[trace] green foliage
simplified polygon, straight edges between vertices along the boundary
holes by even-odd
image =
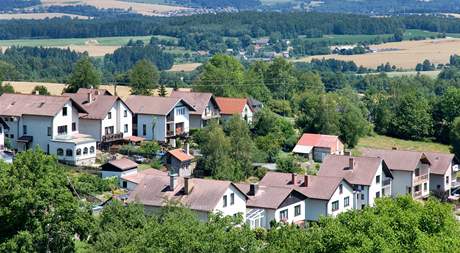
[[[35,86],[32,92],[32,94],[36,94],[38,93],[40,95],[50,95],[50,94],[47,88],[45,88],[47,87],[42,85],[38,85],[36,86]]]
[[[458,158],[460,154],[460,117],[456,117],[458,118],[455,118],[452,124],[452,127],[450,131],[450,137],[454,153]]]
[[[12,86],[9,84],[8,83],[4,84],[0,83],[0,95],[2,95],[4,93],[15,93],[13,86]]]
[[[96,70],[89,57],[83,57],[76,63],[72,73],[69,78],[69,84],[66,88],[66,92],[75,93],[80,88],[92,88],[90,87],[97,88],[101,81],[100,73]]]
[[[161,84],[163,85],[160,85],[159,91],[158,94],[160,97],[166,97],[167,93],[165,85]]]
[[[293,155],[282,155],[284,156],[279,156],[277,160],[276,161],[277,168],[279,172],[290,173],[300,173],[303,171],[302,170],[299,163],[298,163]]]
[[[90,194],[94,195],[104,193],[102,192],[112,191],[118,187],[118,182],[117,178],[107,178],[103,179],[97,175],[93,175],[85,173],[81,173],[73,176],[71,176],[72,185],[76,191],[80,194]]]
[[[141,60],[134,65],[134,66],[130,71],[129,76],[129,80],[131,87],[131,93],[134,95],[150,95],[152,92],[152,90],[157,88],[159,77],[159,73],[157,69],[150,61],[146,60]]]
[[[119,153],[126,155],[139,155],[150,158],[154,158],[161,149],[160,145],[155,141],[145,141],[139,146],[131,145],[133,144],[123,145],[120,149]]]

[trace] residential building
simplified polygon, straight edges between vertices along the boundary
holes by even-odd
[[[169,203],[178,203],[190,209],[196,213],[201,221],[207,221],[211,213],[219,213],[225,216],[233,216],[241,214],[244,219],[246,216],[246,204],[247,196],[242,192],[231,181],[225,181],[184,177],[179,177],[175,174],[169,174],[168,176],[156,175],[145,175],[133,192],[129,195],[128,202],[135,202],[143,205],[147,213],[156,213],[163,207]]]
[[[446,154],[431,152],[424,152],[431,164],[430,169],[430,191],[437,194],[439,196],[445,195],[446,197],[451,195],[452,182],[456,182],[456,178],[453,174],[454,154]]]
[[[305,214],[306,210],[305,205],[306,196],[296,190],[289,187],[279,187],[254,184],[235,184],[239,189],[249,197],[246,203],[247,208],[246,223],[252,228],[262,227],[263,228],[271,228],[271,221],[281,222],[289,224],[294,224],[303,225],[305,221]]]
[[[80,132],[86,134],[93,136],[97,141],[99,143],[103,145],[109,145],[114,142],[119,142],[132,135],[132,112],[124,102],[118,96],[112,96],[107,90],[93,89],[79,89],[77,93],[66,93],[65,95],[70,97],[88,112],[87,113],[80,115]]]
[[[256,113],[263,109],[264,106],[263,103],[253,98],[249,98],[248,101],[249,105],[254,113]]]
[[[220,110],[215,98],[211,93],[192,92],[182,91],[172,91],[170,96],[183,99],[190,103],[195,110],[190,112],[190,129],[197,129],[202,128],[207,125],[210,120],[220,118]]]
[[[322,162],[327,155],[331,154],[340,155],[344,155],[344,145],[338,136],[330,135],[316,134],[308,133],[304,133],[297,143],[292,152],[298,154],[305,156],[309,159],[311,159],[318,162]]]
[[[101,177],[104,178],[112,177],[116,177],[121,187],[126,188],[127,188],[127,182],[126,182],[121,179],[124,175],[125,176],[133,175],[138,173],[138,164],[126,158],[121,158],[123,159],[112,160],[101,166]]]
[[[121,186],[129,191],[133,191],[145,177],[150,175],[153,176],[168,176],[168,173],[155,169],[145,169],[147,170],[138,171],[134,173],[129,174],[120,176],[120,180]]]
[[[410,194],[415,198],[419,199],[428,197],[430,190],[430,169],[431,163],[427,156],[423,152],[396,150],[370,149],[363,149],[363,155],[370,157],[378,157],[384,160],[393,175],[392,186],[391,193],[392,191],[392,196]]]
[[[8,126],[9,130],[5,133],[5,137],[9,139],[14,149],[18,151],[22,151],[31,148],[39,147],[46,152],[57,156],[58,160],[65,163],[73,165],[90,165],[94,163],[96,158],[96,140],[90,136],[79,133],[79,114],[85,114],[88,112],[72,99],[66,96],[48,96],[15,94],[3,94],[0,98],[0,116]]]
[[[287,187],[294,189],[307,197],[305,201],[305,221],[316,221],[322,216],[335,216],[346,211],[353,209],[353,188],[346,180],[341,177],[311,176],[312,175],[298,175],[291,173],[268,172],[258,184],[262,186]]]
[[[166,155],[166,165],[171,173],[176,174],[179,176],[183,177],[187,176],[191,176],[197,164],[194,161],[194,157],[190,154],[188,145],[187,143],[185,150],[180,148],[168,151]]]
[[[232,117],[233,116],[238,115],[248,123],[252,123],[253,119],[253,111],[250,106],[247,98],[233,98],[217,97],[216,99],[218,106],[220,109],[220,113],[223,120],[225,121]]]
[[[391,184],[393,176],[392,176],[391,172],[383,159],[376,157],[355,157],[349,156],[327,155],[322,164],[318,173],[319,176],[336,176],[345,178],[345,180],[351,184],[354,190],[353,205],[353,209],[361,209],[367,206],[373,206],[377,198],[385,196],[391,196]]]
[[[4,136],[6,131],[10,129],[9,128],[7,124],[6,124],[2,118],[0,118],[0,151],[1,151],[5,149],[5,141]]]
[[[127,99],[126,103],[134,114],[133,121],[133,131],[134,135],[142,137],[148,140],[154,140],[162,142],[166,142],[171,141],[172,146],[175,146],[175,138],[188,136],[190,126],[189,119],[190,112],[196,110],[188,102],[181,98],[169,97],[137,96],[131,96]]]

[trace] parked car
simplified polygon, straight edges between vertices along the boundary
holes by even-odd
[[[147,161],[148,160],[144,157],[139,155],[134,155],[130,158],[134,161],[139,164],[146,163]]]

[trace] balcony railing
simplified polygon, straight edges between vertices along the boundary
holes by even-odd
[[[389,186],[391,183],[391,179],[387,178],[389,179],[384,179],[382,183],[383,186]]]
[[[416,198],[422,196],[422,191],[417,191],[419,192],[414,192],[414,197]]]
[[[415,176],[414,181],[414,183],[418,183],[423,181],[427,181],[429,178],[429,174],[423,174],[425,175]]]
[[[119,141],[123,139],[123,133],[119,133],[115,134],[107,134],[102,137],[102,142],[110,142]]]

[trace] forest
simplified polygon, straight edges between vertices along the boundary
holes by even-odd
[[[0,6],[0,11],[7,11],[29,7],[37,5],[38,5],[42,2],[39,0],[2,0]]]

